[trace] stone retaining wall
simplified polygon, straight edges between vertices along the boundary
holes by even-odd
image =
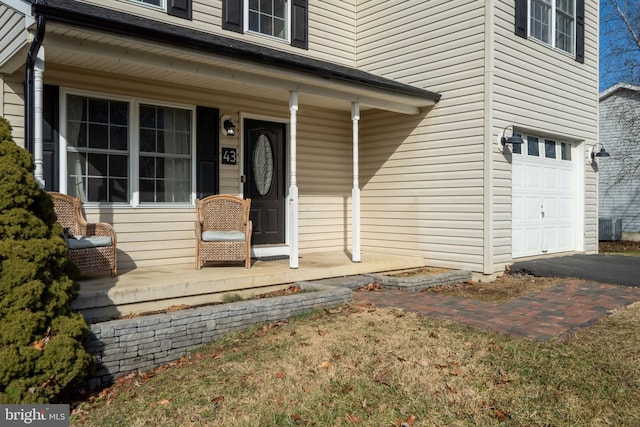
[[[341,305],[352,301],[352,291],[344,287],[334,287],[308,282],[298,284],[305,292],[287,296],[244,301],[187,309],[179,311],[104,322],[89,325],[90,337],[85,346],[88,352],[96,357],[97,363],[96,371],[87,381],[88,389],[95,389],[113,383],[115,379],[128,373],[149,370],[178,359],[186,353],[221,337],[228,332],[245,329],[251,325],[280,320],[319,308]]]

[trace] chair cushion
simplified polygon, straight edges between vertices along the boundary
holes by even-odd
[[[79,249],[101,247],[112,246],[112,241],[111,237],[105,236],[73,236],[75,237],[68,238],[67,241],[69,249]]]
[[[235,241],[245,241],[245,234],[241,231],[204,231],[202,234],[202,241],[212,242]]]

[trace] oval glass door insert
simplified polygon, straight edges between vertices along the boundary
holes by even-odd
[[[266,135],[262,134],[258,138],[254,146],[253,153],[253,178],[255,186],[260,195],[264,196],[269,193],[272,185],[274,165],[273,162],[273,153],[271,143]]]

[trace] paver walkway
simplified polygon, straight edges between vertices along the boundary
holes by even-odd
[[[379,291],[353,292],[355,304],[398,308],[428,316],[449,319],[474,327],[542,341],[554,338],[565,339],[574,334],[580,329],[591,325],[615,309],[640,301],[640,288],[605,284],[569,279],[566,282],[501,304],[493,304],[465,298],[456,298],[433,292],[426,292],[384,289]]]

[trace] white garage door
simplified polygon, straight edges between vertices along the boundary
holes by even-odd
[[[569,251],[575,250],[575,186],[573,182],[573,163],[571,159],[571,144],[529,136],[524,136],[525,143],[514,149],[512,169],[512,254],[514,258],[528,256]]]

